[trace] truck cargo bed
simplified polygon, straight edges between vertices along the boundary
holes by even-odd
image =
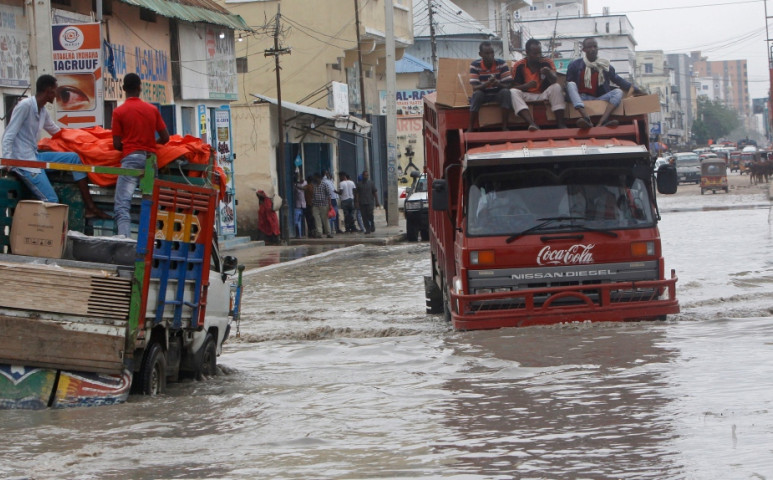
[[[4,255],[0,255],[0,281],[6,288],[0,300],[0,363],[106,373],[122,373],[131,290],[131,279],[121,274],[115,265],[47,259],[42,265],[39,258]]]

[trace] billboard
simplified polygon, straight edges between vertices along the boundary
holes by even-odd
[[[9,6],[0,4],[0,86],[15,87],[26,87],[30,86],[29,75],[30,66],[27,21],[22,7]]]
[[[67,127],[78,128],[103,125],[103,91],[101,33],[99,23],[52,25],[53,61],[54,74],[58,82],[56,105],[56,120]]]

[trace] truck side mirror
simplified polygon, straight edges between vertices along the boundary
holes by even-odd
[[[432,184],[432,209],[438,211],[447,211],[449,207],[449,196],[447,186],[447,181],[442,179],[435,179]]]
[[[670,164],[666,164],[658,168],[656,181],[658,192],[662,194],[674,194],[677,192],[678,184],[678,179],[676,167]]]
[[[223,260],[223,274],[231,275],[235,273],[237,268],[238,262],[237,258],[232,256],[225,256]]]

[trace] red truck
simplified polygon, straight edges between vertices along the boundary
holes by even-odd
[[[447,108],[435,103],[436,95],[424,96],[424,133],[430,206],[429,221],[432,272],[425,280],[428,313],[444,313],[456,329],[467,330],[587,321],[617,321],[661,319],[680,311],[674,288],[677,278],[673,269],[667,279],[658,228],[659,214],[654,191],[667,194],[676,192],[676,174],[673,166],[665,166],[653,176],[646,115],[620,117],[618,127],[553,129],[543,105],[533,105],[533,117],[544,129],[533,132],[524,130],[467,132],[469,109]]]

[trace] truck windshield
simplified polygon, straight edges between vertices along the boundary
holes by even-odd
[[[474,236],[517,235],[530,228],[534,234],[552,231],[571,232],[573,224],[579,232],[590,229],[609,230],[644,227],[654,225],[654,211],[646,183],[625,170],[605,168],[568,168],[558,173],[545,169],[533,169],[505,172],[468,170],[469,194],[466,208],[467,222],[467,235]],[[545,222],[545,218],[564,217],[566,221]]]

